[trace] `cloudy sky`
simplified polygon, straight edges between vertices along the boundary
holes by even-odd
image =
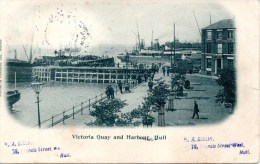
[[[200,42],[200,37],[197,25],[193,13],[194,10],[200,29],[210,24],[210,16],[213,23],[223,19],[231,18],[234,16],[225,7],[218,3],[203,1],[183,1],[181,2],[165,0],[161,1],[150,0],[134,1],[117,0],[111,1],[88,1],[72,0],[68,1],[56,0],[34,1],[26,0],[9,0],[2,3],[2,32],[1,37],[8,43],[10,48],[13,45],[24,44],[24,45],[33,43],[36,47],[54,48],[61,47],[70,47],[77,46],[84,50],[89,50],[100,45],[124,45],[129,47],[134,46],[137,39],[135,35],[137,32],[137,22],[139,27],[140,37],[144,39],[146,44],[151,43],[152,33],[153,29],[153,39],[158,38],[161,43],[173,40],[173,24],[175,21],[176,35],[179,40],[183,42]]]

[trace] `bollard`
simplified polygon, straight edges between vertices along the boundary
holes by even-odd
[[[63,111],[63,124],[65,124],[65,121],[64,123],[65,119],[65,111]]]
[[[74,118],[74,105],[73,107],[73,120]]]
[[[81,104],[81,115],[83,115],[83,101]]]
[[[89,111],[90,109],[90,98],[89,100]]]
[[[54,125],[53,124],[53,114],[52,117],[52,129]]]

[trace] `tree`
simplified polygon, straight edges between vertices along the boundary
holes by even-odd
[[[152,125],[155,119],[154,118],[152,115],[153,112],[159,112],[164,107],[167,102],[170,91],[169,86],[163,82],[159,82],[148,96],[144,98],[144,101],[141,106],[137,106],[139,107],[135,109],[130,112],[131,117],[134,118],[142,118],[143,125]]]
[[[168,99],[168,96],[170,92],[169,86],[163,82],[159,82],[157,86],[155,86],[152,92],[147,98],[148,104],[154,105],[156,108],[156,110],[160,110],[166,103]]]
[[[192,72],[193,66],[192,62],[190,61],[184,60],[180,60],[182,61],[178,61],[174,68],[174,72],[177,73],[181,75],[185,75],[187,71],[188,71]]]
[[[233,108],[236,102],[236,72],[234,66],[228,66],[226,67],[225,67],[221,70],[219,79],[217,79],[217,84],[224,87],[223,92],[223,102],[227,103],[231,103]],[[219,92],[217,96],[221,95],[220,94]]]
[[[90,115],[96,118],[95,122],[94,120],[94,125],[101,126],[114,126],[116,122],[117,119],[121,117],[120,116],[119,113],[121,108],[122,108],[126,105],[125,101],[123,101],[119,99],[113,99],[111,100],[106,100],[99,102],[101,103],[94,104],[92,105],[95,110],[91,111],[90,110]]]

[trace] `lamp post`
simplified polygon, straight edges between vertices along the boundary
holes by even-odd
[[[35,82],[31,83],[31,86],[35,92],[37,96],[37,100],[36,104],[37,102],[38,112],[38,125],[40,129],[41,127],[40,114],[39,101],[40,103],[39,96],[40,92],[43,87],[43,83],[39,82]]]
[[[128,65],[129,59],[129,55],[127,52],[126,59],[126,78],[125,91],[129,92],[130,90],[130,86],[128,82]]]

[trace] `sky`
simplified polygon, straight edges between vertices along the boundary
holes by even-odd
[[[71,0],[69,1],[55,0],[35,1],[27,0],[11,0],[3,2],[1,12],[2,17],[1,26],[1,34],[2,40],[7,43],[9,48],[19,45],[24,45],[28,50],[30,44],[40,49],[53,49],[69,47],[77,47],[86,52],[90,52],[94,53],[99,47],[118,46],[132,48],[135,44],[137,40],[137,23],[139,31],[140,38],[145,40],[146,45],[150,45],[153,30],[153,39],[158,39],[161,44],[173,40],[173,23],[175,23],[175,29],[176,37],[182,42],[200,42],[200,36],[193,12],[194,11],[200,28],[207,27],[210,23],[210,14],[212,23],[216,22],[223,19],[232,18],[233,16],[225,7],[218,3],[203,1],[181,1],[183,2],[165,0],[159,1],[152,0],[132,1],[121,0],[107,1],[102,0],[96,1],[91,1]]]

